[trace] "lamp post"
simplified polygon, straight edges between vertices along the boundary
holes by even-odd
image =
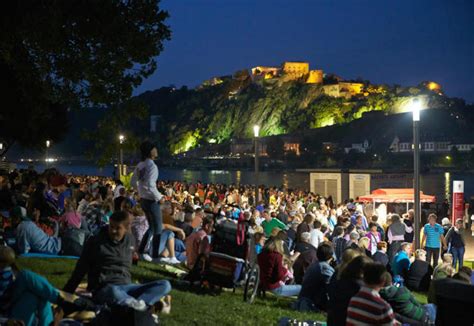
[[[125,139],[125,136],[122,134],[120,134],[119,137],[119,144],[120,148],[119,155],[119,180],[123,173],[123,146],[122,146]]]
[[[413,130],[414,152],[414,224],[415,228],[414,241],[415,249],[420,249],[420,232],[421,216],[420,193],[420,149],[419,128],[421,105],[420,99],[414,98],[411,103],[411,108],[413,120]]]
[[[256,207],[258,203],[258,199],[259,179],[259,153],[258,142],[260,126],[255,124],[253,128],[254,132],[254,139],[255,159],[255,182],[256,186],[255,193],[255,205]]]
[[[51,144],[50,140],[46,140],[46,156],[45,160],[46,164],[46,170],[49,166],[49,148]]]

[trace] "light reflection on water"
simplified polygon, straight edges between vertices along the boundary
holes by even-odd
[[[254,184],[254,171],[226,170],[208,170],[204,169],[198,170],[160,168],[160,179],[167,180],[178,180],[190,182],[200,181],[205,182],[232,184]],[[464,180],[465,186],[465,197],[474,196],[474,174],[441,172],[436,174],[430,174],[422,175],[420,179],[421,190],[426,194],[435,195],[438,201],[441,202],[445,199],[451,200],[452,181],[457,180]],[[268,171],[259,171],[259,183],[269,186],[275,186],[287,188],[294,188],[309,189],[309,173],[281,171],[282,172]],[[371,182],[371,189],[384,188],[411,188],[413,185],[413,176],[410,174],[393,174],[382,174],[372,175]],[[94,166],[76,165],[55,165],[63,173],[112,176],[113,171],[113,167],[108,167],[100,169]],[[22,166],[18,164],[18,168],[27,168],[26,164]],[[38,171],[42,171],[44,167],[37,166]]]

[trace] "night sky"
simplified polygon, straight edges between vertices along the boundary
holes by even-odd
[[[286,0],[162,0],[161,7],[167,10],[171,16],[168,22],[173,33],[171,41],[165,43],[165,50],[159,58],[157,71],[138,88],[135,93],[170,85],[195,87],[210,77],[231,74],[239,69],[262,65],[279,65],[284,61],[309,61],[311,69],[319,69],[350,79],[361,77],[375,83],[415,85],[424,80],[432,80],[440,83],[448,96],[462,97],[470,103],[474,102],[474,1],[442,0],[345,1],[339,0]]]

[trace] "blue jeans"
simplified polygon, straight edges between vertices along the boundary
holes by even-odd
[[[432,304],[425,304],[424,307],[425,313],[427,316],[430,323],[434,324],[436,319],[436,313],[437,309],[436,305]]]
[[[186,259],[186,248],[184,243],[181,239],[175,238],[175,254],[177,259],[181,262],[185,261]]]
[[[27,270],[21,270],[16,276],[13,286],[12,303],[10,313],[10,318],[22,320],[26,326],[36,325],[36,318],[39,325],[49,325],[54,320],[51,303],[57,303],[59,295],[58,290],[51,285],[45,278],[37,274]]]
[[[457,248],[455,247],[451,247],[450,250],[451,255],[452,253],[453,259],[453,266],[455,269],[457,264],[459,261],[459,267],[460,269],[463,265],[463,260],[465,251],[465,247],[461,247]]]
[[[166,295],[171,291],[171,284],[166,280],[161,280],[159,281],[154,281],[144,284],[114,285],[108,285],[101,289],[94,295],[94,299],[97,303],[102,304],[106,303],[112,305],[126,306],[126,301],[133,297],[137,300],[142,300],[149,306],[153,305]]]
[[[294,285],[283,285],[278,288],[271,290],[271,292],[278,296],[296,296],[300,293],[301,289],[301,285],[296,285],[298,284]]]
[[[149,228],[144,235],[139,249],[139,253],[143,254],[146,246],[150,238],[152,237],[152,257],[158,257],[159,253],[160,237],[163,228],[162,225],[162,216],[160,204],[159,202],[152,200],[145,199],[141,199],[140,203],[142,208],[146,215],[149,226]]]

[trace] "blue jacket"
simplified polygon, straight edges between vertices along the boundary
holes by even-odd
[[[405,278],[408,270],[411,264],[407,253],[406,252],[402,250],[397,253],[393,259],[391,266],[392,268],[393,276],[400,275]]]

